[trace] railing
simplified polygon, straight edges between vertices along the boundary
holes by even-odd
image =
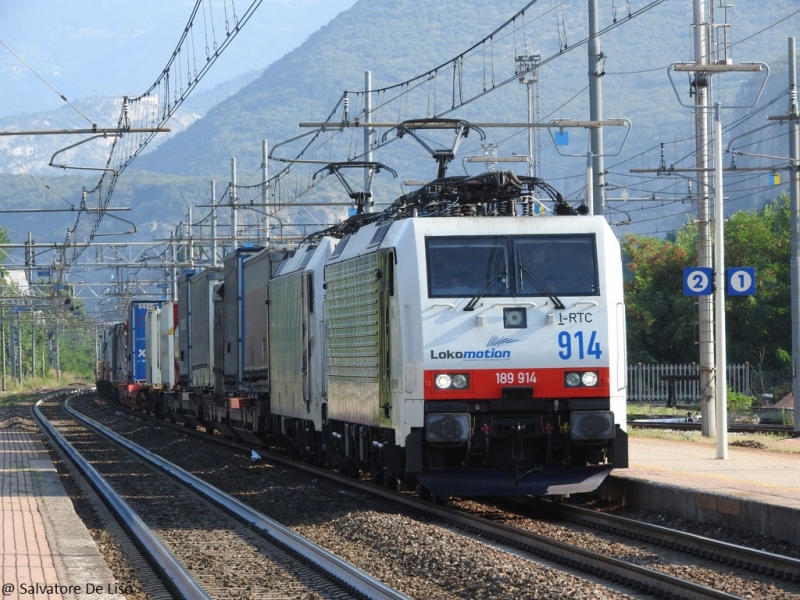
[[[701,397],[699,377],[699,366],[695,364],[638,364],[628,365],[628,401],[642,403],[665,403],[669,401],[681,403],[696,403]],[[738,393],[751,394],[750,376],[751,372],[749,363],[728,365],[728,388]]]

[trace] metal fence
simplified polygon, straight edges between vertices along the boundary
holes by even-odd
[[[628,365],[628,401],[643,403],[667,403],[671,402],[686,403],[698,402],[701,397],[699,377],[699,368],[697,364],[638,364]],[[728,365],[728,388],[736,392],[750,395],[752,393],[750,380],[751,372],[749,363]]]

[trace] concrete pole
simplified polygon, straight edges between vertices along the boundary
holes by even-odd
[[[791,222],[791,294],[792,340],[793,400],[795,418],[794,423],[794,436],[800,435],[800,419],[796,416],[800,414],[800,128],[797,121],[798,110],[796,56],[795,37],[790,37],[788,41],[790,98],[789,111],[790,118],[789,123],[790,131],[789,140],[791,165],[790,174]]]
[[[590,105],[590,121],[602,121],[603,117],[602,100],[602,87],[601,78],[604,74],[602,66],[605,57],[600,49],[599,27],[598,20],[597,0],[589,0],[589,31],[588,54]],[[602,127],[594,127],[590,129],[591,150],[593,157],[593,194],[592,199],[594,215],[604,215],[604,182],[603,131]]]
[[[721,104],[715,103],[715,187],[714,191],[715,201],[715,259],[714,263],[716,334],[716,355],[717,373],[716,378],[717,444],[717,459],[727,459],[728,455],[727,440],[727,368],[725,302],[725,279],[723,185],[722,131],[721,118]]]
[[[701,73],[695,73],[694,87],[695,99],[696,169],[698,169],[696,183],[698,222],[698,250],[697,267],[713,268],[709,182],[709,176],[706,170],[709,165],[708,148],[708,77]],[[715,357],[714,340],[714,299],[712,295],[698,296],[699,353],[702,435],[706,437],[714,437],[716,433],[714,396]],[[702,65],[708,64],[707,30],[705,0],[694,0],[694,36],[695,64]]]

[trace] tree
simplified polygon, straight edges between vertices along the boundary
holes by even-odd
[[[790,201],[785,194],[759,211],[742,211],[732,215],[725,227],[725,263],[732,266],[754,266],[756,270],[757,290],[754,296],[725,298],[728,351],[728,360],[733,363],[749,362],[762,368],[780,370],[790,367],[791,347],[790,277]],[[670,240],[645,237],[627,236],[623,243],[627,275],[625,287],[627,314],[629,361],[634,362],[697,362],[697,308],[694,299],[683,295],[683,268],[696,265],[697,231],[696,225],[689,223]]]
[[[662,240],[650,237],[627,236],[622,246],[627,260],[626,270],[632,275],[625,283],[625,296],[627,308],[628,349],[630,362],[669,362],[678,363],[697,361],[694,352],[696,311],[693,299],[682,296],[682,268],[694,262],[695,258],[691,251],[676,241]]]
[[[731,266],[755,266],[757,290],[755,296],[727,297],[726,302],[728,354],[735,362],[746,361],[761,368],[774,369],[791,369],[791,317],[790,300],[791,288],[790,261],[791,256],[790,211],[790,199],[784,194],[759,212],[738,212],[733,215],[725,227],[725,243],[726,263]]]

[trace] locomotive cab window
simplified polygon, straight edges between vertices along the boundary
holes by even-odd
[[[505,296],[509,295],[508,284],[508,250],[505,238],[500,236],[468,237],[463,235],[453,237],[430,237],[426,239],[426,250],[429,297],[472,297],[479,294],[483,296]]]
[[[599,291],[595,239],[591,234],[576,235],[427,237],[426,242],[428,297],[490,297],[507,296],[520,297],[598,295]]]
[[[515,279],[517,295],[531,295],[535,296],[548,295],[595,295],[599,294],[595,244],[594,235],[554,235],[552,236],[521,236],[513,238],[515,266]]]

